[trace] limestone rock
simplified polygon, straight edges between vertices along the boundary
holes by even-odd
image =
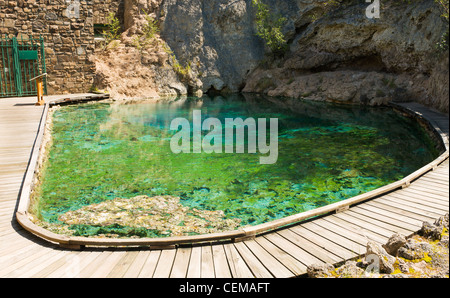
[[[420,231],[419,230],[419,234],[423,236],[432,240],[440,240],[442,236],[443,230],[444,229],[443,225],[438,225],[432,224],[428,222],[424,222]]]
[[[439,7],[431,0],[400,5],[392,1],[384,4],[383,17],[379,19],[367,19],[363,12],[365,7],[360,3],[346,5],[342,2],[337,9],[313,22],[305,22],[305,15],[297,14],[296,31],[293,35],[289,53],[285,57],[260,66],[249,74],[243,92],[261,92],[271,95],[291,96],[315,100],[323,100],[372,105],[384,104],[390,101],[416,101],[433,106],[444,112],[448,112],[448,52],[440,54],[436,52],[435,44],[439,41],[447,26],[439,16]],[[276,78],[268,85],[265,77],[271,74]],[[320,11],[320,4],[316,3],[315,11]]]
[[[353,261],[347,261],[344,265],[336,269],[335,272],[339,277],[344,278],[353,278],[362,277],[365,273],[364,269],[361,268],[357,266],[357,262]]]
[[[314,264],[310,265],[307,267],[307,271],[308,277],[313,278],[317,278],[330,277],[331,273],[330,272],[334,270],[334,266],[332,264],[326,263],[324,264]]]
[[[406,238],[398,233],[395,233],[394,235],[389,238],[386,244],[382,245],[382,246],[386,251],[388,253],[393,256],[396,256],[399,248],[403,246],[407,242]]]
[[[367,245],[366,255],[365,256],[366,260],[371,258],[375,260],[377,263],[379,267],[379,272],[381,273],[385,273],[389,274],[393,272],[395,270],[393,265],[396,259],[396,258],[388,254],[384,248],[380,245],[372,241],[369,241]]]
[[[425,257],[425,253],[430,252],[431,248],[429,244],[425,242],[417,242],[413,240],[409,239],[404,246],[401,247],[398,251],[398,256],[403,258],[409,260],[423,259]]]
[[[234,230],[238,228],[240,224],[240,219],[226,219],[223,211],[219,210],[215,211],[201,210],[194,208],[189,208],[184,206],[179,202],[181,198],[169,196],[157,196],[153,197],[143,196],[138,196],[130,199],[118,198],[83,207],[77,210],[67,212],[59,216],[59,220],[69,225],[111,226],[112,225],[119,225],[123,227],[142,228],[158,231],[161,235],[170,236],[183,236],[195,234],[203,234]]]

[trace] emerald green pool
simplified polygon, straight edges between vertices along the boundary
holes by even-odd
[[[126,104],[100,103],[65,106],[53,112],[52,144],[36,195],[38,199],[34,212],[42,222],[65,225],[77,235],[92,235],[109,233],[128,236],[170,236],[170,232],[160,233],[156,229],[132,228],[111,221],[107,226],[97,227],[84,224],[68,225],[58,219],[64,213],[117,198],[131,198],[144,195],[151,197],[165,195],[179,197],[181,205],[191,210],[223,211],[224,219],[239,219],[241,226],[259,224],[343,200],[399,180],[436,158],[438,154],[427,134],[414,120],[402,116],[388,108],[355,107],[285,98],[267,98],[250,95],[234,95],[227,97],[176,100],[168,102]],[[168,143],[176,131],[169,130],[170,122],[177,117],[192,119],[193,109],[200,109],[203,117],[228,118],[278,118],[279,131],[278,158],[276,164],[259,164],[259,153],[230,154],[224,153],[173,154]]]

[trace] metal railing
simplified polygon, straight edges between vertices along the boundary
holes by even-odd
[[[38,38],[34,38],[30,36],[21,35],[20,38],[5,36],[0,36],[0,97],[30,96],[37,95],[36,83],[30,79],[46,72],[44,44],[44,40],[42,36]],[[47,94],[46,78],[43,83],[44,90],[44,94]]]

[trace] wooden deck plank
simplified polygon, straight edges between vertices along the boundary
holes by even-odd
[[[113,269],[121,260],[125,255],[127,251],[113,251],[104,261],[93,273],[90,277],[93,278],[98,278],[107,277]]]
[[[345,213],[360,220],[374,225],[375,226],[379,227],[391,232],[390,235],[394,234],[395,233],[399,233],[407,235],[411,235],[411,231],[408,230],[393,224],[390,222],[385,222],[379,219],[380,218],[375,218],[369,217],[363,214],[361,214],[352,210],[349,210],[349,211]]]
[[[313,264],[321,264],[326,263],[321,260],[313,254],[311,254],[306,251],[301,247],[299,247],[277,233],[271,233],[264,236],[267,240],[299,261],[306,266]]]
[[[435,210],[439,212],[444,211],[444,212],[449,209],[449,202],[447,202],[436,200],[432,198],[422,197],[419,198],[415,196],[410,194],[392,193],[387,196],[385,196],[393,199],[395,198],[399,200],[403,200],[405,202],[409,202],[415,205],[418,205],[422,207],[426,207],[433,208],[429,210]]]
[[[366,250],[366,246],[347,238],[333,230],[328,224],[328,228],[331,228],[331,229],[327,229],[321,226],[314,222],[309,222],[301,225],[302,227],[307,229],[315,233],[323,236],[337,244],[338,244],[347,249],[353,252],[358,255],[363,254]]]
[[[54,272],[61,268],[65,270],[70,270],[74,268],[78,262],[77,258],[80,252],[61,252],[53,258],[48,258],[45,263],[46,263],[44,267],[38,271],[39,267],[37,266],[30,271],[23,275],[23,277],[46,278]]]
[[[418,208],[408,203],[390,198],[388,197],[390,196],[384,196],[382,197],[377,199],[377,202],[388,204],[394,207],[415,213],[424,217],[428,220],[436,218],[441,215],[443,215],[438,212],[428,211],[430,209],[424,207],[424,209]]]
[[[320,229],[316,229],[310,225],[310,229],[308,229],[302,225],[294,226],[290,230],[304,238],[312,242],[319,247],[328,252],[342,259],[338,262],[344,261],[348,259],[351,259],[358,255],[354,252],[349,249],[339,245],[332,241],[332,239],[325,237],[319,233]],[[339,263],[337,262],[333,262],[333,263]]]
[[[230,270],[233,278],[253,278],[254,276],[252,272],[247,265],[241,256],[236,248],[233,244],[224,244],[224,248],[226,253],[227,259],[230,266]]]
[[[442,186],[438,186],[438,187],[431,185],[427,183],[419,182],[415,182],[415,183],[410,185],[409,187],[413,189],[417,189],[426,191],[432,193],[437,194],[441,196],[448,196],[449,194],[448,189]]]
[[[240,243],[235,243],[234,245],[255,277],[258,278],[270,278],[274,277],[271,274],[263,264],[259,261],[248,247],[242,242],[238,242]]]
[[[420,193],[416,191],[408,189],[408,190],[403,191],[399,191],[395,192],[389,194],[393,196],[398,196],[409,197],[429,202],[440,205],[447,206],[449,205],[449,201],[444,199],[444,197],[431,194],[424,193]]]
[[[425,194],[429,196],[436,197],[436,198],[445,200],[447,199],[449,195],[445,193],[437,191],[435,191],[419,187],[417,187],[413,184],[412,184],[407,188],[410,192],[411,191],[421,194]]]
[[[70,263],[62,266],[51,273],[46,277],[51,278],[79,278],[82,270],[84,268],[96,259],[101,253],[100,251],[95,252],[93,251],[81,251],[78,255],[74,256]]]
[[[149,278],[153,277],[154,272],[159,259],[161,254],[161,250],[153,250],[149,252],[144,264],[143,265],[138,275],[138,278]]]
[[[108,274],[106,277],[113,278],[121,278],[127,271],[129,267],[137,256],[138,255],[138,251],[127,251],[124,255]]]
[[[433,178],[430,174],[430,176],[425,176],[418,179],[418,181],[421,181],[427,183],[431,183],[437,185],[441,185],[444,187],[448,187],[449,185],[449,180],[448,180],[444,178],[433,176]]]
[[[393,219],[399,221],[401,226],[406,228],[410,227],[412,230],[416,230],[421,227],[422,221],[406,216],[403,214],[395,212],[395,209],[385,208],[390,206],[380,205],[376,205],[362,204],[359,205],[357,210],[361,209],[379,216],[379,215],[387,217],[389,222]]]
[[[172,268],[176,253],[176,249],[169,249],[165,250],[162,250],[161,255],[160,257],[153,276],[155,278],[169,278]]]
[[[135,278],[139,277],[139,275],[150,253],[148,250],[142,250],[138,252],[138,254],[123,276],[123,278]]]
[[[325,218],[317,220],[313,222],[315,223],[314,224],[322,227],[323,228],[337,233],[343,237],[350,240],[350,241],[354,242],[358,245],[365,247],[367,244],[368,239],[362,233],[354,231],[354,230],[343,227],[332,221],[330,221]]]
[[[354,216],[349,212],[342,213],[340,213],[333,215],[336,217],[343,220],[354,224],[362,228],[366,231],[369,231],[375,234],[377,234],[385,237],[388,238],[397,231],[390,229],[384,228],[372,223],[365,220],[360,219]]]
[[[212,248],[210,245],[206,245],[201,247],[201,272],[200,274],[201,278],[214,278],[215,276],[214,263],[213,259]]]
[[[173,266],[173,268],[170,275],[171,278],[185,278],[187,274],[191,253],[191,248],[183,247],[182,248],[178,248],[177,251]]]
[[[323,219],[337,225],[347,230],[365,237],[366,241],[366,243],[370,240],[374,241],[378,243],[385,243],[388,238],[388,237],[384,236],[362,227],[360,225],[356,224],[351,221],[347,221],[335,215],[331,215],[326,217]]]
[[[200,246],[196,246],[192,248],[190,260],[187,273],[187,277],[190,278],[200,278],[201,276],[201,248]]]
[[[301,276],[307,272],[307,266],[296,259],[292,256],[275,245],[264,237],[255,237],[255,241],[276,259],[281,263],[295,275],[293,276]]]
[[[278,234],[282,236],[288,240],[293,243],[298,247],[300,247],[311,255],[313,255],[321,260],[325,263],[338,263],[344,260],[341,257],[337,256],[330,252],[313,242],[295,233],[290,229],[286,229],[278,232]]]
[[[421,225],[424,221],[428,221],[430,217],[426,217],[416,213],[392,206],[389,203],[377,201],[372,201],[367,203],[364,205],[372,206],[389,211],[404,216],[411,219],[410,220],[410,221],[414,221],[419,225]]]
[[[226,253],[222,244],[217,244],[212,246],[214,265],[215,274],[216,278],[230,278],[232,277],[230,269],[226,255]]]
[[[387,212],[382,212],[384,211],[379,209],[375,210],[373,208],[370,212],[368,209],[358,206],[356,206],[351,210],[354,212],[362,215],[368,218],[376,219],[377,220],[384,223],[388,223],[400,228],[406,230],[408,234],[409,234],[413,233],[417,231],[418,225],[413,225],[406,221],[402,221],[398,218],[393,217],[389,217]]]
[[[105,261],[112,253],[111,251],[104,251],[95,258],[92,262],[88,264],[83,268],[81,270],[79,274],[80,279],[81,278],[89,278],[93,275],[96,270],[102,266]]]
[[[259,244],[254,240],[251,240],[243,242],[259,261],[260,263],[264,265],[271,274],[272,275],[277,278],[286,278],[292,276],[292,272],[267,251]]]

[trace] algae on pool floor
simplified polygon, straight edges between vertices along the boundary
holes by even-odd
[[[53,118],[52,144],[40,184],[35,191],[38,202],[36,217],[52,225],[64,226],[78,235],[141,236],[165,236],[214,232],[263,223],[346,199],[382,186],[402,178],[435,158],[437,154],[421,127],[412,120],[404,118],[387,108],[366,108],[279,98],[266,99],[258,96],[236,96],[180,100],[168,102],[131,104],[110,104],[102,103],[63,107],[55,111]],[[259,164],[259,155],[250,153],[234,154],[219,153],[173,154],[170,148],[170,138],[177,132],[169,130],[170,122],[177,117],[191,118],[193,109],[201,109],[203,117],[230,118],[278,118],[279,128],[278,161],[274,164],[268,165]],[[97,228],[87,228],[88,224],[64,223],[60,219],[65,217],[67,212],[75,214],[87,206],[108,201],[135,198],[141,196],[149,198],[161,196],[179,197],[186,214],[200,219],[205,212],[221,212],[215,220],[232,220],[222,225],[188,222],[191,226],[202,225],[202,229],[188,229],[179,233],[166,228],[159,230],[150,227],[144,234],[145,224],[128,226],[121,219],[90,225]]]

